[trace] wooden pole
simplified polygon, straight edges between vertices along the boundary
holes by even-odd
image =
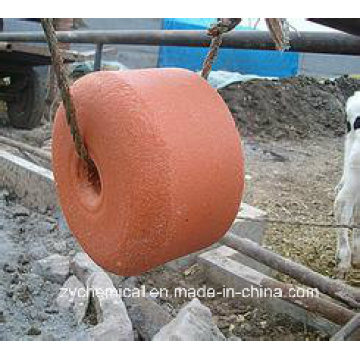
[[[356,313],[355,312],[336,303],[317,296],[312,297],[306,296],[308,297],[293,296],[293,294],[298,294],[299,287],[270,278],[264,277],[260,285],[265,288],[269,288],[274,290],[281,289],[282,295],[281,299],[301,307],[310,312],[315,313],[339,325],[344,325],[353,318]],[[305,289],[300,293],[306,293]]]
[[[360,329],[360,314],[358,313],[343,327],[329,340],[332,341],[343,341],[345,340],[357,330]]]
[[[360,308],[360,291],[349,286],[338,280],[331,279],[311,270],[305,266],[292,261],[258,245],[254,242],[248,239],[242,238],[229,231],[222,240],[224,244],[266,265],[297,280],[301,283],[311,287],[318,288],[319,291],[345,303],[355,308]]]

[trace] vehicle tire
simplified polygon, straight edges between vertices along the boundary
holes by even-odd
[[[22,79],[19,78],[24,76],[28,77],[25,85],[16,98],[7,101],[8,115],[10,125],[16,128],[25,129],[31,129],[39,125],[40,125],[45,106],[46,90],[46,75],[44,76],[43,66],[38,69],[34,69],[30,68],[25,74],[15,74],[11,76],[12,81],[15,82]]]

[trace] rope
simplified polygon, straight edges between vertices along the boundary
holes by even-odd
[[[222,43],[223,34],[231,30],[237,26],[241,22],[241,18],[225,18],[219,20],[216,24],[212,25],[208,31],[208,35],[212,37],[210,45],[209,51],[204,61],[201,73],[201,76],[206,80],[207,80],[212,68],[213,63],[217,57],[219,49]]]
[[[338,224],[329,223],[309,222],[295,221],[287,220],[269,219],[265,218],[261,219],[255,219],[250,217],[242,216],[237,216],[236,219],[246,220],[252,222],[263,222],[276,224],[280,224],[294,226],[319,227],[317,228],[339,228],[356,229],[360,229],[360,225]]]
[[[44,31],[51,55],[53,65],[65,110],[67,122],[70,128],[71,133],[75,146],[76,151],[80,158],[86,161],[92,165],[92,161],[89,155],[81,136],[76,119],[76,113],[69,86],[69,80],[66,73],[62,56],[59,50],[56,35],[54,28],[52,19],[48,18],[42,18],[41,23]]]
[[[205,80],[207,80],[212,68],[212,65],[217,56],[220,47],[222,43],[222,36],[221,34],[212,38],[209,51],[203,65],[203,67],[201,75]]]
[[[271,36],[276,45],[276,49],[280,51],[288,50],[290,47],[290,36],[289,25],[286,19],[282,18],[266,18],[265,21]]]
[[[219,49],[222,43],[223,34],[233,29],[241,22],[242,18],[221,18],[216,24],[212,25],[208,31],[208,35],[212,37],[208,54],[204,61],[201,73],[202,77],[207,80],[212,68],[212,66],[218,54]],[[265,20],[270,33],[276,46],[276,49],[281,51],[288,50],[290,46],[290,36],[289,25],[286,19],[280,18],[267,18]]]

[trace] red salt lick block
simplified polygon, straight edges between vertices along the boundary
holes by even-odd
[[[148,69],[117,72],[96,72],[79,79],[71,88],[77,115],[78,126],[90,155],[96,166],[96,170],[89,172],[85,163],[77,155],[62,105],[57,112],[53,132],[53,167],[60,203],[69,226],[83,248],[95,262],[107,270],[122,275],[136,275],[176,258],[209,246],[221,238],[230,226],[236,216],[242,196],[244,183],[244,164],[240,138],[231,114],[220,96],[208,83],[195,73],[181,69]]]

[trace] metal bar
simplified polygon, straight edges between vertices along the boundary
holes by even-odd
[[[156,46],[160,45],[173,46],[204,47],[208,47],[211,40],[206,31],[200,30],[135,30],[97,31],[63,31],[57,32],[57,37],[60,42],[77,43],[90,43],[143,45]],[[291,51],[296,52],[325,53],[355,55],[360,55],[360,38],[350,35],[339,33],[305,32],[292,32],[290,35]],[[275,50],[275,45],[268,32],[262,31],[234,31],[223,35],[222,48],[250,49],[267,50]],[[41,32],[18,32],[16,33],[0,33],[0,41],[17,42],[45,42],[44,34]]]
[[[96,46],[96,49],[94,63],[94,71],[99,71],[101,68],[102,53],[103,45],[102,43],[98,43]]]
[[[329,27],[330,27],[337,30],[345,32],[352,35],[360,36],[360,19],[358,18],[309,18],[308,20],[315,23]]]
[[[305,285],[319,289],[319,291],[356,308],[360,308],[360,291],[353,288],[345,284],[340,281],[331,279],[311,270],[305,266],[295,262],[258,245],[249,239],[241,238],[233,233],[229,232],[223,237],[223,243],[228,246],[280,272],[290,276]]]

